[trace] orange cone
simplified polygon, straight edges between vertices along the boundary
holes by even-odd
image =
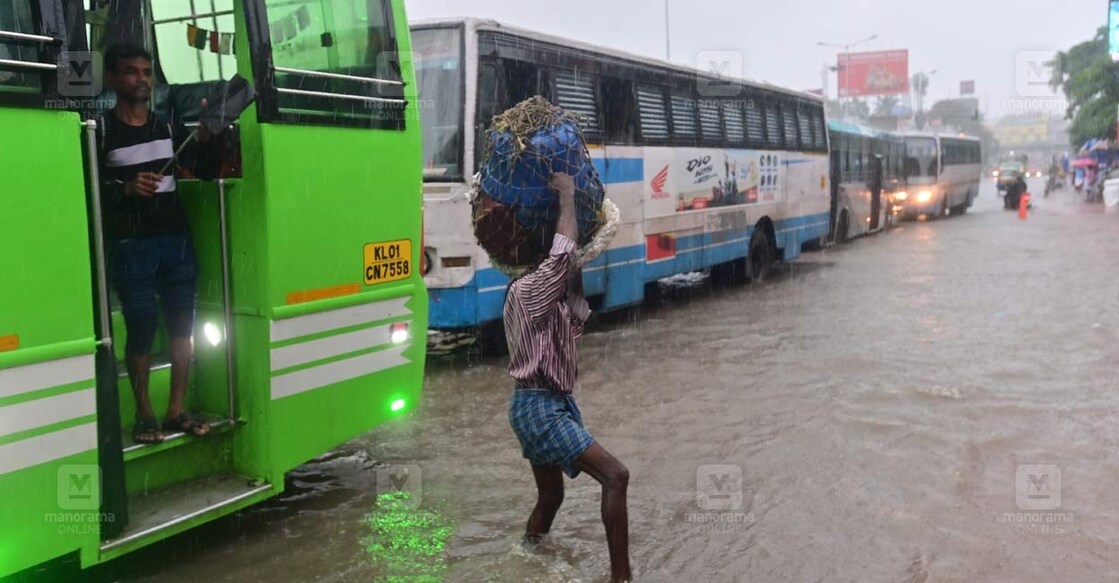
[[[1019,217],[1022,221],[1027,220],[1028,217],[1031,194],[1027,192],[1023,194],[1020,198],[1019,209]]]

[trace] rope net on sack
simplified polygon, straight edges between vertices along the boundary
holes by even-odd
[[[485,149],[479,174],[475,176],[472,195],[474,231],[478,242],[490,256],[495,267],[510,275],[519,274],[547,255],[554,235],[559,208],[555,193],[547,186],[553,174],[562,172],[573,176],[576,188],[575,205],[579,230],[580,264],[591,261],[605,248],[616,231],[619,218],[616,207],[605,198],[603,185],[588,151],[578,116],[553,105],[537,95],[494,117],[491,129],[487,131]]]

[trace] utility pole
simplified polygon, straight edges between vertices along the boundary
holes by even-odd
[[[671,61],[670,29],[670,0],[665,0],[664,7],[665,5],[665,33],[666,55],[666,61]]]

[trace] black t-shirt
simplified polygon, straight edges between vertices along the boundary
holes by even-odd
[[[168,121],[152,114],[144,126],[132,126],[122,121],[111,111],[102,117],[100,124],[99,151],[105,231],[110,240],[186,232],[189,226],[186,212],[177,190],[177,183],[174,175],[176,164],[166,165],[187,135],[183,128],[174,129]],[[156,193],[150,197],[129,196],[124,194],[124,185],[141,172],[160,172],[166,164],[164,177]],[[212,148],[188,148],[183,156],[196,159],[200,176],[215,174],[216,158],[211,152]]]

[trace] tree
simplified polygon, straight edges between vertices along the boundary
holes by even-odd
[[[893,116],[895,110],[900,103],[900,101],[897,96],[891,95],[887,95],[879,97],[873,113],[873,117],[882,117]]]
[[[836,119],[843,119],[855,121],[864,121],[870,117],[871,113],[870,108],[866,101],[856,98],[843,101],[828,100],[826,104],[826,112],[829,118]]]
[[[1062,91],[1068,100],[1067,119],[1071,120],[1070,137],[1076,147],[1093,138],[1114,138],[1119,104],[1119,64],[1113,63],[1108,54],[1107,41],[1108,27],[1100,27],[1092,40],[1081,43],[1064,52],[1059,53],[1050,64],[1052,71],[1051,85],[1055,91]]]

